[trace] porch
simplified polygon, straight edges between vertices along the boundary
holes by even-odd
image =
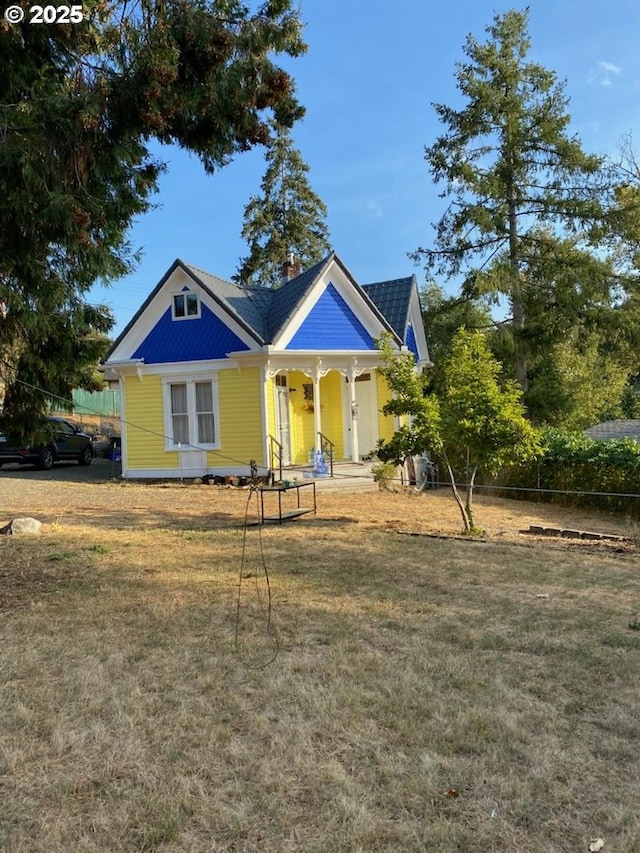
[[[268,443],[267,454],[271,469],[292,466],[304,468],[312,464],[313,454],[322,451],[336,463],[351,463],[356,465],[371,456],[379,439],[390,437],[394,429],[394,419],[382,415],[382,407],[388,398],[387,386],[373,364],[363,365],[354,360],[347,370],[345,366],[318,367],[313,371],[297,365],[288,369],[281,366],[266,373],[265,381]]]
[[[378,487],[373,478],[371,471],[371,462],[367,461],[358,463],[346,462],[333,463],[333,476],[327,476],[313,477],[313,466],[287,466],[282,469],[282,480],[291,482],[308,480],[313,478],[316,485],[316,489],[321,491],[330,490],[359,491],[377,491]],[[278,478],[278,472],[274,475]]]

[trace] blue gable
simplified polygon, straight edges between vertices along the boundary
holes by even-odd
[[[212,312],[201,302],[201,317],[196,319],[172,320],[171,307],[167,310],[131,358],[143,358],[146,364],[155,363],[178,362],[224,358],[228,352],[250,349]]]
[[[419,358],[419,354],[416,340],[414,331],[412,325],[409,325],[407,330],[406,339],[406,345],[411,353],[413,353],[417,360]]]
[[[373,339],[339,293],[333,284],[329,284],[289,343],[287,349],[302,350],[375,350],[376,346]]]

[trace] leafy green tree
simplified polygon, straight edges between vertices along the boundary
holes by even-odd
[[[326,223],[327,209],[324,203],[312,189],[307,178],[309,167],[304,161],[299,150],[294,147],[290,132],[286,127],[276,126],[274,143],[266,155],[267,167],[262,180],[260,195],[252,196],[245,209],[242,236],[249,246],[249,255],[241,261],[236,280],[246,284],[278,287],[282,282],[282,268],[291,253],[302,267],[309,266],[320,260],[330,251],[329,234]]]
[[[625,270],[631,282],[616,305],[615,310],[619,328],[623,331],[625,340],[632,354],[629,379],[622,395],[621,408],[623,417],[640,417],[640,200],[640,160],[632,145],[632,140],[630,136],[621,143],[620,158],[612,168],[617,181],[607,229],[601,228],[594,238],[609,247],[619,267]]]
[[[568,99],[554,72],[527,60],[530,43],[527,31],[529,13],[526,9],[495,16],[485,44],[469,36],[463,49],[468,60],[457,65],[456,81],[464,102],[460,110],[438,103],[434,107],[446,130],[424,154],[434,180],[445,183],[443,194],[451,202],[437,225],[433,248],[418,248],[413,258],[424,261],[428,271],[462,278],[464,292],[506,298],[510,307],[509,329],[512,337],[514,373],[523,391],[528,389],[528,312],[541,282],[539,263],[541,253],[550,262],[547,247],[556,240],[566,283],[574,282],[565,295],[573,317],[583,309],[584,259],[576,246],[569,252],[563,242],[565,235],[582,234],[585,248],[593,226],[606,220],[605,202],[609,200],[614,185],[602,158],[585,154],[578,139],[569,135]],[[555,286],[557,274],[547,279],[550,288]]]
[[[543,423],[568,430],[582,430],[601,421],[625,417],[624,402],[631,377],[631,366],[633,355],[630,351],[614,344],[610,336],[603,335],[598,330],[586,331],[576,326],[568,332],[565,339],[554,343],[548,351],[537,359],[531,370],[531,379],[528,399]]]
[[[514,381],[500,382],[501,365],[493,358],[483,333],[460,330],[455,335],[445,369],[445,385],[438,394],[425,392],[425,377],[416,372],[412,355],[396,355],[387,340],[381,343],[385,363],[380,370],[395,397],[383,407],[383,412],[410,419],[395,434],[389,442],[380,441],[377,452],[382,460],[401,460],[410,454],[428,451],[441,459],[448,473],[454,497],[461,512],[464,533],[471,534],[478,532],[475,521],[473,500],[476,477],[481,470],[494,475],[504,466],[518,464],[535,457],[539,449],[537,434],[525,416],[519,387]],[[462,498],[457,483],[461,477],[466,477],[466,497]]]
[[[470,330],[488,330],[494,326],[491,316],[490,308],[486,300],[463,294],[457,297],[447,297],[443,289],[434,282],[430,282],[421,290],[420,297],[423,320],[428,342],[430,356],[434,366],[429,372],[430,388],[440,388],[445,380],[443,367],[450,354],[452,342],[457,331],[463,328]]]
[[[149,209],[163,165],[150,153],[152,141],[178,145],[198,155],[206,171],[225,165],[235,154],[270,141],[269,123],[273,118],[286,127],[302,115],[290,76],[275,64],[274,55],[302,53],[301,24],[289,0],[267,0],[254,15],[238,0],[182,0],[166,3],[144,0],[134,3],[85,0],[86,19],[83,23],[51,26],[0,24],[0,297],[6,297],[11,322],[0,322],[0,369],[6,385],[5,419],[24,426],[46,405],[43,396],[28,387],[33,384],[66,395],[83,374],[85,358],[93,359],[100,348],[78,343],[96,340],[110,328],[112,320],[106,308],[91,309],[85,298],[94,281],[112,282],[132,269],[138,258],[126,239],[132,221]],[[78,346],[67,346],[70,337]]]

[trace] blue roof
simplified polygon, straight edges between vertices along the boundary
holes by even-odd
[[[329,259],[324,259],[279,288],[270,292],[273,298],[268,307],[267,322],[267,337],[269,342],[273,341],[282,330],[304,297],[327,266]]]

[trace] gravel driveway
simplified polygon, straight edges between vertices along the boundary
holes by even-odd
[[[121,462],[114,462],[97,456],[89,466],[82,466],[74,462],[64,462],[56,463],[52,469],[48,471],[40,470],[32,466],[22,466],[16,463],[5,463],[0,470],[0,499],[6,489],[14,488],[19,490],[21,482],[36,480],[43,481],[76,482],[80,483],[93,482],[101,482],[114,478],[120,478],[121,472]]]

